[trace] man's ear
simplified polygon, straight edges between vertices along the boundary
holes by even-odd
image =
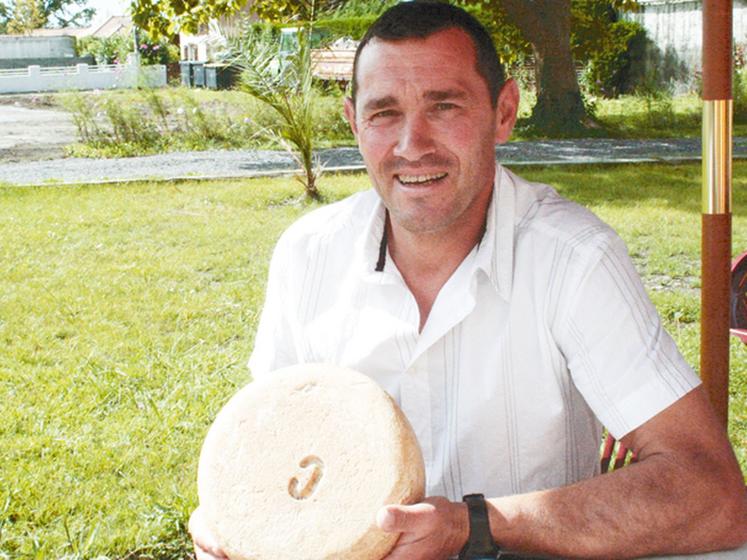
[[[505,143],[509,140],[517,118],[520,96],[518,87],[515,81],[510,78],[505,83],[499,93],[496,105],[496,122],[495,139],[496,143],[501,144]]]
[[[353,134],[357,138],[358,132],[355,117],[355,103],[351,97],[345,97],[344,102],[344,113]]]

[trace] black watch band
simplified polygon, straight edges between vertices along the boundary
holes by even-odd
[[[459,554],[458,560],[494,560],[500,556],[500,548],[494,541],[491,534],[488,514],[483,494],[470,494],[463,497],[463,501],[467,504],[469,517],[469,536],[466,544]]]

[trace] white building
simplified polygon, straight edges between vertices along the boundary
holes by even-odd
[[[625,13],[626,19],[638,22],[645,28],[649,38],[663,55],[675,56],[687,71],[694,73],[702,68],[702,0],[638,0],[641,9],[636,13]],[[734,43],[747,44],[747,0],[733,0],[733,17]]]

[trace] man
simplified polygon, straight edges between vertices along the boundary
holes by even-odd
[[[279,241],[271,266],[266,303],[250,365],[255,376],[292,363],[325,361],[352,367],[373,377],[397,400],[416,431],[426,462],[429,498],[422,505],[385,507],[376,517],[380,528],[401,534],[388,560],[473,558],[502,549],[535,556],[607,558],[697,552],[741,546],[747,539],[747,507],[742,476],[729,443],[694,376],[661,326],[618,236],[587,211],[559,197],[550,187],[528,183],[495,164],[494,145],[508,140],[516,118],[519,91],[512,79],[505,82],[489,36],[469,15],[448,5],[414,2],[395,5],[372,26],[356,52],[352,98],[345,101],[345,110],[375,189],[311,213],[292,226]],[[637,464],[597,477],[601,422],[640,457]],[[198,509],[190,523],[199,558],[221,557],[203,527]],[[471,497],[461,503],[462,494],[482,493],[490,498]]]

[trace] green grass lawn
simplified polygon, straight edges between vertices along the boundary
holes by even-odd
[[[0,444],[0,558],[183,558],[190,549],[184,526],[196,501],[196,457],[209,423],[227,398],[250,379],[246,366],[262,301],[268,257],[279,232],[311,206],[299,202],[300,186],[291,179],[220,182],[149,183],[77,187],[0,188],[0,252],[4,269],[0,279]],[[525,176],[557,185],[564,194],[592,208],[622,234],[668,327],[691,364],[698,365],[700,166],[693,165],[569,166],[520,170]],[[747,473],[747,346],[732,343],[732,389],[730,435]],[[747,163],[735,163],[734,251],[747,249]],[[365,176],[325,176],[321,185],[330,201],[367,186]]]

